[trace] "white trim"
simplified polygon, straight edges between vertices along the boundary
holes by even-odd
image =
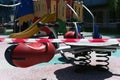
[[[20,2],[12,5],[10,5],[0,4],[0,6],[5,7],[15,7],[21,4]]]

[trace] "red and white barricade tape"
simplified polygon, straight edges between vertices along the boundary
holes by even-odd
[[[100,39],[53,39],[39,38],[35,39],[31,38],[23,38],[25,39],[21,38],[0,38],[0,42],[10,43],[14,43],[14,42],[18,43],[25,42],[45,42],[60,43],[64,43],[72,45],[92,45],[90,46],[95,45],[93,46],[97,45],[95,46],[109,45],[116,44],[120,44],[120,39],[104,39],[106,38]]]

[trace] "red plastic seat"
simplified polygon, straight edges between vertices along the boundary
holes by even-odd
[[[69,31],[65,33],[64,38],[76,38],[75,32],[73,31]],[[78,38],[82,38],[80,34],[78,34]]]
[[[11,56],[8,62],[12,62],[13,65],[17,67],[28,67],[36,64],[50,61],[53,57],[55,53],[55,49],[54,45],[50,42],[43,43],[39,43],[35,42],[36,43],[31,43],[27,44],[23,43],[19,43],[13,50],[14,51],[11,51],[9,55]],[[9,51],[6,51],[7,56],[8,55],[7,52]]]

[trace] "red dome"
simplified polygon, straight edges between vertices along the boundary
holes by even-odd
[[[74,31],[68,31],[64,36],[64,38],[75,38],[75,36],[76,36]],[[78,34],[78,38],[81,38],[81,36],[82,35]]]

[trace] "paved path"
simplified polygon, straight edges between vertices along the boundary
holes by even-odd
[[[116,57],[114,56],[110,57],[109,63],[110,61],[109,69],[110,67],[109,71],[105,71],[95,70],[92,68],[92,70],[90,66],[90,68],[83,71],[80,71],[76,72],[76,67],[71,65],[72,64],[63,64],[64,62],[59,61],[59,57],[60,58],[62,57],[58,54],[55,55],[54,59],[51,60],[51,63],[42,64],[42,65],[40,64],[26,68],[24,68],[14,67],[8,64],[4,57],[4,55],[6,48],[11,44],[1,43],[0,44],[0,80],[120,80],[120,57]],[[92,62],[91,65],[95,65],[96,64],[95,60],[95,56],[94,53],[90,56],[94,57],[92,58]],[[3,36],[0,37],[7,37],[3,35]]]
[[[9,46],[9,44],[1,43],[0,44],[0,48],[1,46],[0,51],[1,51],[0,54],[0,80],[43,80],[41,79],[46,80],[44,79],[49,80],[120,80],[120,66],[119,61],[120,63],[120,57],[110,57],[110,61],[109,59],[110,64],[109,66],[110,70],[108,71],[101,71],[92,69],[84,70],[86,71],[75,72],[75,66],[73,66],[70,64],[63,64],[58,62],[57,64],[54,64],[55,62],[52,64],[41,65],[37,65],[26,68],[22,68],[14,67],[8,64],[5,59],[4,56],[5,49]],[[95,59],[93,56],[92,63],[91,63],[92,65],[96,64]],[[58,54],[55,54],[57,55],[53,58],[60,56],[58,57],[62,57]],[[94,54],[93,55],[94,57]]]

